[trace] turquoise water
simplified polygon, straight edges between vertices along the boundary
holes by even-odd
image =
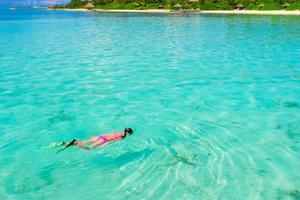
[[[210,199],[300,199],[300,19],[292,16],[178,15],[108,14],[53,11],[9,11],[1,10],[0,16],[0,199],[11,200],[59,199],[63,200],[72,199],[134,199],[164,199]],[[52,147],[54,143],[75,138],[82,139],[108,132],[121,130],[128,126],[134,129],[134,135],[111,145],[91,151],[86,151],[72,147],[56,155],[58,148]]]

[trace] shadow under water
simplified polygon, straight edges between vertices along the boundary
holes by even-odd
[[[113,164],[116,167],[121,167],[129,163],[139,159],[144,159],[151,155],[153,151],[154,150],[149,149],[145,149],[140,151],[134,152],[130,152],[124,153],[121,155],[117,157],[111,158],[113,157],[103,156],[95,157],[95,158],[90,161],[95,165],[97,163],[101,166],[109,165]]]
[[[175,155],[172,159],[172,161],[170,163],[161,165],[162,166],[175,166],[179,164],[180,163],[181,163],[195,167],[196,165],[196,163],[190,161],[191,159],[192,161],[192,159],[185,157],[177,155]],[[198,155],[194,154],[192,158],[194,158]]]

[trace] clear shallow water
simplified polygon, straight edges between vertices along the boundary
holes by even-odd
[[[262,16],[178,15],[107,14],[43,11],[20,11],[10,12],[2,10],[0,16],[0,199],[201,199],[300,199],[300,191],[300,22],[300,17]],[[56,148],[50,148],[53,142],[68,141],[74,138],[83,139],[105,132],[121,130],[128,126],[135,129],[134,135],[104,148],[88,151],[71,148],[56,155]]]

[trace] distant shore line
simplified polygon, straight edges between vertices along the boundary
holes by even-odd
[[[300,11],[298,10],[287,11],[285,10],[176,10],[156,9],[138,10],[114,9],[110,10],[102,9],[90,9],[92,10],[86,9],[73,9],[61,8],[59,9],[48,9],[51,10],[58,10],[71,11],[92,12],[114,13],[165,13],[174,14],[181,13],[185,13],[206,14],[241,14],[262,15],[300,15]]]

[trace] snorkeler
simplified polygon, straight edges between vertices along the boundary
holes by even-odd
[[[65,148],[62,149],[58,151],[60,151],[74,145],[75,146],[88,150],[104,144],[105,143],[109,142],[113,142],[117,141],[121,139],[124,139],[127,135],[131,135],[133,132],[134,131],[130,128],[125,128],[124,133],[117,132],[106,134],[108,135],[103,135],[97,136],[81,142],[74,139],[69,143],[67,145],[64,141],[62,144]],[[87,143],[89,143],[92,145],[87,145]]]

